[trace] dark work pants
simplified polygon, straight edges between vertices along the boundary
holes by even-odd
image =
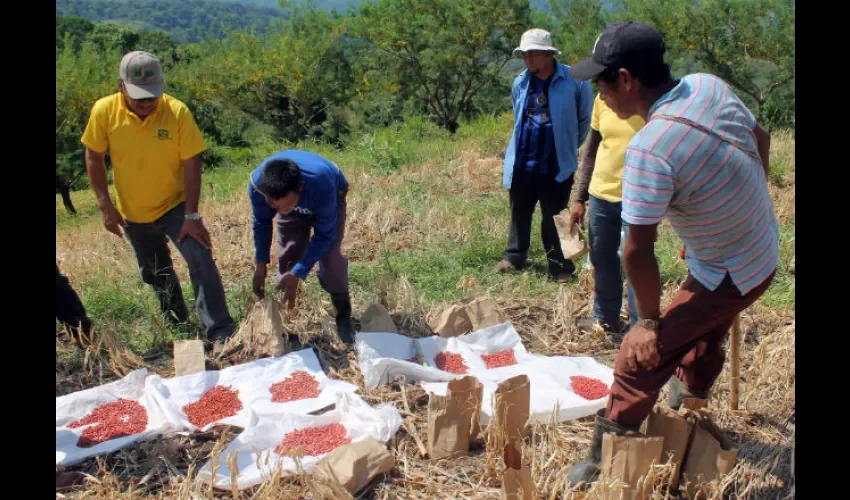
[[[184,221],[185,205],[182,203],[152,223],[134,223],[127,221],[125,232],[135,252],[143,281],[153,287],[160,304],[160,309],[169,321],[184,322],[188,317],[188,311],[183,298],[181,286],[174,269],[166,237],[172,241],[186,261],[195,296],[199,318],[208,339],[224,338],[231,335],[235,329],[235,323],[229,312],[220,275],[210,249],[205,248],[193,238],[187,237],[181,242],[177,241]]]
[[[525,265],[530,242],[532,216],[539,201],[542,215],[541,228],[543,245],[547,257],[549,273],[555,275],[565,272],[571,273],[575,270],[573,262],[564,258],[558,234],[553,217],[567,207],[574,177],[572,175],[562,183],[555,182],[554,173],[541,174],[534,172],[530,172],[518,166],[514,170],[511,187],[509,194],[511,213],[511,222],[509,232],[508,246],[503,257],[517,267]]]

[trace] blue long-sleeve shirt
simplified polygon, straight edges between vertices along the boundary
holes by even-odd
[[[264,196],[253,187],[258,184],[262,172],[269,161],[276,159],[288,159],[296,163],[301,170],[304,186],[297,205],[292,214],[299,218],[309,220],[313,226],[313,235],[303,257],[292,267],[291,272],[300,278],[305,279],[314,265],[329,249],[336,237],[337,225],[338,203],[340,193],[348,191],[348,183],[343,174],[335,164],[316,154],[298,150],[287,150],[270,156],[252,172],[248,187],[253,217],[253,232],[255,248],[255,257],[258,262],[269,262],[273,231],[273,219],[278,212],[267,203]]]
[[[555,62],[555,70],[548,91],[548,102],[555,142],[558,170],[555,180],[562,183],[577,170],[577,152],[589,132],[594,98],[590,83],[586,81],[576,81],[569,74],[569,66]],[[528,108],[528,99],[529,81],[532,75],[527,69],[515,78],[512,89],[512,97],[514,117],[514,125],[512,135],[505,156],[503,183],[506,189],[511,188],[515,163],[517,162],[521,131]]]

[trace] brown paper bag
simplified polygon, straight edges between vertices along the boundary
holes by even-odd
[[[530,469],[523,464],[520,469],[515,469],[507,466],[503,473],[502,484],[502,500],[536,500],[535,484],[532,477]]]
[[[479,438],[480,430],[480,418],[481,406],[483,395],[483,384],[476,378],[472,376],[466,376],[460,379],[448,382],[449,392],[457,399],[457,403],[462,418],[468,418],[470,422],[469,433],[469,443],[474,442]]]
[[[495,325],[499,324],[504,322],[501,316],[496,309],[496,303],[494,299],[490,297],[485,297],[474,300],[466,305],[465,309],[471,326],[471,330],[475,331]]]
[[[428,322],[432,331],[442,337],[455,337],[466,333],[472,331],[472,325],[466,312],[464,304],[456,304],[448,307],[433,320]]]
[[[397,328],[392,319],[387,308],[379,304],[372,304],[363,312],[360,319],[362,332],[381,332],[398,333]]]
[[[517,451],[521,448],[521,441],[528,433],[528,422],[530,415],[530,382],[528,376],[523,374],[502,381],[495,392],[495,414],[489,434],[489,446],[493,449],[501,449],[508,445],[513,445]]]
[[[703,481],[710,482],[725,475],[734,468],[739,449],[714,423],[706,411],[700,412],[690,412],[691,416],[698,416],[688,451],[685,457],[682,469],[681,483],[691,483],[686,486],[687,492],[690,498],[698,498],[699,490],[697,484]]]
[[[646,476],[652,465],[662,463],[662,454],[664,441],[663,437],[648,437],[638,433],[622,436],[607,432],[603,437],[601,460],[601,480],[606,481],[616,480],[622,483],[619,494],[615,496],[629,500],[634,500],[646,498],[651,485],[640,484],[641,477]]]
[[[173,350],[174,356],[175,376],[188,375],[205,371],[205,356],[203,343],[199,340],[178,340],[174,342]]]
[[[565,259],[570,260],[577,260],[584,256],[589,252],[589,248],[580,231],[576,224],[573,227],[571,232],[569,228],[570,214],[568,210],[565,210],[553,217],[561,244],[563,254]]]
[[[666,463],[672,454],[674,469],[671,485],[674,489],[678,487],[680,471],[689,445],[694,424],[684,417],[670,408],[662,407],[655,407],[647,420],[646,436],[663,438],[663,449],[660,463]]]
[[[521,442],[514,440],[509,440],[504,446],[503,457],[506,468],[503,472],[502,479],[502,500],[531,500],[535,498],[535,484],[532,478],[530,470],[522,461]]]
[[[471,438],[476,438],[478,434],[478,425],[480,417],[480,408],[483,386],[475,377],[468,376],[457,380],[453,380],[449,382],[446,396],[431,395],[428,404],[428,454],[431,459],[438,459],[464,455],[468,452]]]
[[[239,329],[227,343],[219,357],[227,356],[241,347],[247,354],[259,357],[264,356],[279,356],[285,353],[285,345],[281,306],[278,301],[270,297],[266,297],[255,304],[241,324]]]
[[[352,494],[356,494],[370,483],[374,478],[391,470],[395,465],[395,460],[383,444],[373,439],[350,443],[335,449],[318,462],[314,474],[336,481]]]

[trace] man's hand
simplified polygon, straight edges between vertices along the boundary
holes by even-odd
[[[202,221],[198,220],[185,220],[183,224],[178,238],[178,242],[182,242],[185,237],[188,236],[194,239],[204,247],[204,248],[209,249],[211,248],[211,240],[209,234],[204,226]]]
[[[651,370],[657,367],[661,360],[657,344],[657,332],[647,329],[637,323],[628,333],[625,337],[621,348],[625,349],[626,365],[630,371],[635,372],[640,368],[647,370]]]
[[[126,222],[114,206],[110,205],[101,210],[104,225],[108,231],[123,239],[123,234],[120,228],[122,227],[126,227]]]
[[[253,293],[261,300],[265,298],[265,284],[267,276],[267,264],[263,262],[257,262],[254,273],[253,280]]]
[[[287,309],[292,310],[295,308],[296,295],[298,289],[299,277],[287,271],[282,277],[279,284],[277,285],[277,289],[283,292],[283,301],[287,303]]]
[[[570,212],[570,217],[569,230],[572,232],[574,224],[578,224],[580,228],[585,229],[584,221],[586,210],[585,203],[581,202],[574,202],[572,208]]]

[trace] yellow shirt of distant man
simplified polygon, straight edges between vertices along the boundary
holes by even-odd
[[[113,171],[113,181],[117,194],[117,209],[127,221],[135,223],[151,223],[185,200],[183,171],[180,162],[203,152],[207,148],[188,107],[180,101],[166,94],[162,94],[153,113],[143,121],[128,108],[121,92],[99,99],[93,107],[82,141],[85,146],[100,153],[109,153]]]
[[[622,196],[622,182],[624,167],[624,157],[625,151],[632,137],[644,126],[645,122],[641,117],[635,115],[626,120],[619,118],[605,103],[597,94],[594,103],[591,122],[591,128],[601,133],[602,139],[597,153],[592,177],[587,191],[595,197],[613,203],[621,202]]]

